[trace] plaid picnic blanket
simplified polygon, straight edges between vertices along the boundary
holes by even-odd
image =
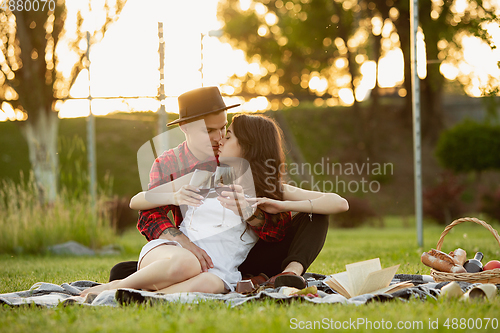
[[[33,285],[29,290],[0,294],[0,304],[12,306],[27,306],[34,305],[44,307],[53,307],[61,304],[66,305],[79,304],[85,306],[110,306],[115,307],[133,302],[154,304],[167,302],[198,303],[209,301],[221,301],[233,307],[252,301],[271,299],[281,303],[295,301],[300,301],[318,304],[354,304],[359,305],[374,302],[385,302],[399,299],[404,301],[414,298],[425,300],[429,298],[435,299],[439,296],[440,288],[446,284],[428,283],[425,276],[396,274],[392,282],[412,281],[416,286],[400,290],[391,294],[366,294],[348,299],[330,289],[323,281],[327,276],[313,273],[305,273],[305,277],[309,285],[316,285],[318,289],[318,297],[302,296],[288,296],[283,293],[283,288],[268,288],[253,294],[246,295],[234,292],[226,294],[211,294],[195,292],[168,294],[130,289],[120,289],[104,291],[97,296],[90,294],[85,298],[79,296],[80,292],[90,287],[97,285],[98,283],[84,280],[58,285],[50,283],[40,282]],[[471,287],[471,284],[464,283],[460,285],[464,291]]]

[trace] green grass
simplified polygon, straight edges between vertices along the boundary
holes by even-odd
[[[11,180],[0,180],[0,210],[3,214],[0,218],[0,253],[38,253],[46,251],[48,246],[73,240],[94,248],[99,248],[113,242],[116,231],[112,229],[110,214],[105,208],[107,196],[100,188],[94,207],[89,195],[83,191],[70,192],[64,186],[54,202],[50,204],[41,203],[33,172],[18,184]]]
[[[212,302],[197,304],[158,304],[153,306],[133,305],[114,308],[105,307],[61,306],[52,309],[40,308],[12,308],[4,307],[0,309],[0,326],[4,332],[135,332],[141,331],[156,332],[273,332],[290,331],[300,320],[304,326],[309,322],[367,320],[373,322],[390,321],[395,328],[399,320],[424,326],[412,331],[429,332],[429,322],[439,320],[439,332],[466,331],[444,327],[445,319],[462,318],[468,319],[493,318],[500,320],[500,297],[493,301],[468,304],[454,300],[422,301],[375,303],[361,306],[315,305],[298,302],[287,304],[277,304],[271,301],[248,303],[233,309],[222,303]],[[398,273],[413,273],[428,274],[429,269],[419,261],[422,249],[418,249],[414,226],[411,220],[404,222],[399,218],[385,218],[386,229],[366,227],[353,230],[330,229],[323,251],[311,267],[310,271],[327,274],[344,270],[344,265],[356,261],[380,257],[383,267],[401,264]],[[135,230],[129,230],[117,241],[124,250],[123,254],[117,256],[76,258],[70,257],[0,255],[1,272],[0,279],[0,293],[27,289],[40,280],[57,284],[84,279],[106,282],[110,267],[120,261],[137,259],[139,250],[146,240]],[[459,246],[465,249],[471,257],[478,248],[485,254],[485,260],[500,259],[500,249],[494,238],[486,229],[474,224],[461,224],[452,229],[445,239],[443,250],[449,251]],[[424,235],[424,250],[434,247],[443,228],[435,225],[426,225]],[[378,331],[361,326],[356,331]],[[490,328],[476,331],[494,332],[490,324]]]

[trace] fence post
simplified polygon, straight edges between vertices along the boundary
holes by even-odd
[[[96,164],[95,141],[95,119],[92,110],[91,82],[90,65],[90,32],[87,32],[86,36],[87,40],[87,48],[86,52],[87,64],[89,87],[88,99],[89,105],[89,115],[87,118],[87,156],[88,160],[89,182],[89,191],[91,202],[93,216],[95,216],[96,210],[96,194],[97,190],[96,177]]]
[[[417,233],[417,239],[419,247],[423,247],[423,233],[422,210],[422,187],[421,164],[421,143],[420,120],[420,80],[418,76],[417,65],[417,37],[419,21],[418,10],[418,0],[410,0],[410,22],[411,32],[410,36],[411,52],[410,56],[411,60],[412,95],[413,124],[414,160],[415,208],[415,212]]]
[[[160,140],[159,155],[168,148],[168,142],[166,133],[163,135],[161,135],[165,130],[166,125],[167,121],[167,117],[165,105],[165,89],[164,84],[165,78],[164,73],[165,43],[163,33],[163,23],[158,21],[159,50],[159,62],[160,82],[158,92],[158,96],[160,104],[159,110],[157,111],[158,115],[158,126],[157,135],[160,135]]]

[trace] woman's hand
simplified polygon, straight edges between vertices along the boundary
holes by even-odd
[[[275,214],[283,212],[290,211],[290,209],[286,207],[286,202],[284,201],[276,200],[268,198],[256,198],[255,200],[256,204],[261,210],[271,214]]]
[[[199,189],[192,185],[183,185],[179,190],[174,193],[175,206],[186,205],[192,206],[199,207],[204,197],[198,194]]]
[[[218,195],[218,200],[220,201],[222,206],[233,211],[237,215],[241,216],[245,220],[249,218],[255,211],[256,204],[252,204],[255,200],[255,198],[249,198],[245,196],[242,186],[233,184],[228,186],[231,187],[232,191],[223,191],[219,197]]]

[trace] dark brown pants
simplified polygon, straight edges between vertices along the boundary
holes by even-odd
[[[292,219],[292,224],[287,231],[284,239],[279,242],[267,242],[260,239],[249,253],[246,260],[238,267],[243,276],[256,275],[263,273],[270,277],[280,273],[290,262],[295,261],[301,263],[304,268],[304,274],[322,249],[325,241],[328,230],[328,215],[313,214],[313,219],[311,222],[307,213],[297,213]],[[137,261],[120,262],[111,269],[109,281],[125,278],[137,271]]]

